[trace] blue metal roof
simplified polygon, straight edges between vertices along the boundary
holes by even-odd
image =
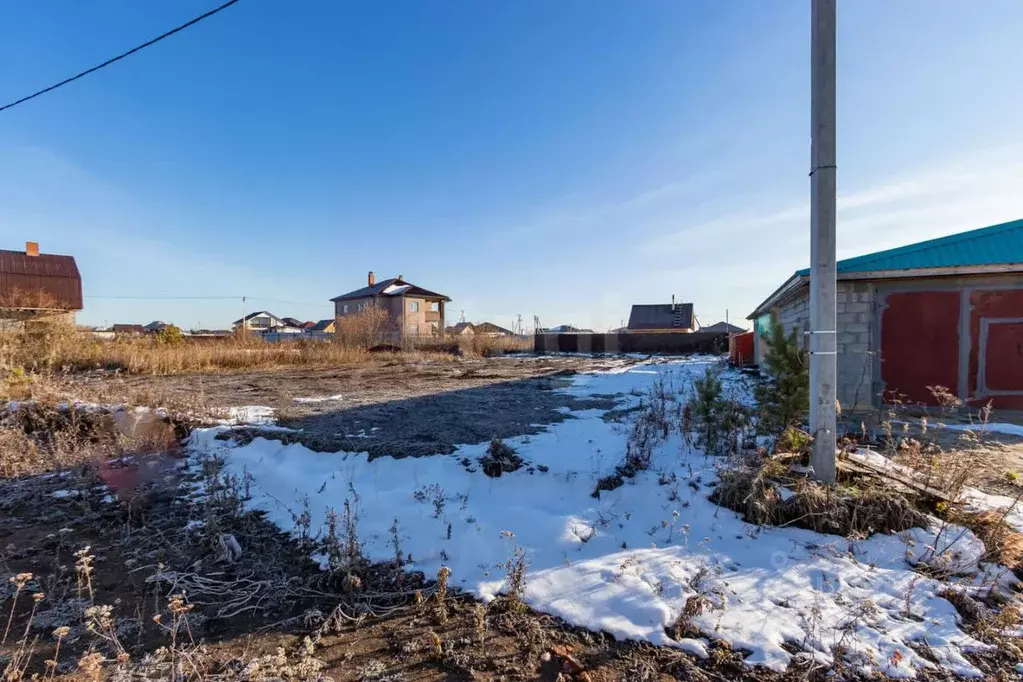
[[[1023,219],[1021,219],[874,253],[842,260],[837,263],[837,273],[841,273],[998,265],[1023,264]],[[809,275],[810,269],[797,270],[796,276]]]

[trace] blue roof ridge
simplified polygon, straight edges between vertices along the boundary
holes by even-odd
[[[1002,232],[1023,228],[1023,219],[1016,220],[975,229],[931,239],[864,255],[843,259],[846,263],[850,261],[867,262],[874,260],[878,260],[895,255],[914,253],[939,246],[953,245],[965,241],[994,236]]]
[[[968,241],[987,238],[1011,231],[1023,229],[1023,219],[1015,220],[970,230],[884,250],[843,259],[837,262],[837,267],[840,272],[844,266],[861,265],[891,257],[921,252],[937,247],[953,245]],[[795,271],[794,276],[801,276],[809,273],[809,267]]]

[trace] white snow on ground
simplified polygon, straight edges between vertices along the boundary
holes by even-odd
[[[240,406],[229,407],[227,410],[228,419],[222,421],[226,424],[242,424],[265,425],[273,424],[275,419],[274,414],[274,409],[270,407],[254,405]]]
[[[691,621],[700,631],[750,652],[748,663],[783,671],[793,657],[783,645],[794,645],[829,663],[833,646],[841,644],[850,663],[863,671],[911,678],[918,669],[935,667],[911,646],[924,641],[943,667],[960,675],[981,676],[961,652],[986,647],[960,630],[954,606],[937,595],[946,584],[913,571],[910,564],[945,551],[946,565],[968,573],[975,570],[981,545],[967,530],[951,528],[938,538],[935,528],[855,541],[794,528],[759,528],[708,501],[719,460],[692,450],[674,435],[655,450],[653,467],[597,499],[591,496],[598,479],[614,470],[625,452],[629,426],[603,420],[601,410],[585,410],[537,435],[506,440],[529,463],[550,468],[530,474],[527,467],[494,479],[463,467],[461,459],[478,460],[488,445],[463,445],[451,456],[369,460],[365,453],[316,454],[302,446],[257,438],[243,447],[213,439],[223,427],[195,431],[191,442],[197,451],[212,452],[223,447],[228,472],[251,476],[252,502],[283,528],[294,529],[294,515],[307,499],[315,528],[324,523],[329,507],[340,511],[352,488],[358,493],[359,533],[369,559],[392,559],[390,526],[398,518],[402,549],[428,577],[448,565],[452,583],[488,601],[504,589],[504,567],[517,545],[527,549],[526,600],[532,607],[593,630],[706,655],[707,638],[676,641],[667,635],[689,597],[700,596],[712,605]],[[620,394],[622,406],[637,404],[657,380],[678,391],[704,372],[710,360],[643,363],[623,372],[576,375],[567,391],[577,395]],[[730,374],[727,384],[735,389],[738,375]]]
[[[343,400],[344,396],[340,394],[327,396],[296,397],[292,400],[297,403],[317,403],[337,401]]]
[[[1023,532],[1023,503],[1016,498],[985,493],[973,488],[968,488],[963,491],[968,507],[978,510],[991,510],[1004,514],[1004,521],[1017,531]]]
[[[979,423],[977,424],[944,424],[943,427],[951,430],[972,431],[980,434],[987,433],[996,433],[1023,437],[1023,425],[1004,423]]]

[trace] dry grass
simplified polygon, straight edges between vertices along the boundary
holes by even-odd
[[[757,465],[742,465],[722,471],[719,484],[712,496],[712,501],[742,514],[747,521],[758,525],[779,526],[791,525],[824,533],[856,538],[878,533],[893,533],[928,525],[927,517],[900,493],[882,486],[862,484],[850,487],[828,486],[803,479],[796,479],[793,494],[783,500],[777,479],[784,475],[785,467],[778,459],[769,458]]]
[[[344,366],[391,360],[451,359],[456,356],[485,357],[512,351],[528,350],[532,345],[530,339],[477,337],[456,340],[424,339],[408,344],[404,351],[397,349],[375,352],[370,349],[381,347],[382,327],[368,317],[356,320],[339,332],[335,341],[299,340],[282,343],[268,343],[258,338],[188,339],[170,344],[157,337],[104,340],[59,324],[33,324],[23,330],[0,333],[0,371],[5,371],[7,384],[41,373],[77,372],[101,369],[137,374],[161,375],[190,372],[210,372],[297,366]]]
[[[992,561],[1018,572],[1023,571],[1023,534],[1017,531],[1005,522],[1005,513],[993,510],[988,510],[977,513],[952,508],[946,515],[947,522],[968,528],[982,541],[985,547],[984,561]]]
[[[534,346],[532,337],[515,336],[495,337],[471,334],[445,338],[437,337],[433,338],[423,337],[415,340],[412,345],[417,350],[460,354],[465,357],[481,358],[497,356],[508,353],[518,353],[531,352]]]

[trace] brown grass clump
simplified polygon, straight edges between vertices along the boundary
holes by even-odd
[[[778,459],[768,459],[758,466],[746,466],[721,472],[719,485],[711,497],[712,502],[741,513],[746,521],[757,525],[780,526],[791,525],[823,533],[852,537],[864,537],[874,533],[893,533],[927,525],[927,516],[918,510],[901,494],[879,486],[831,487],[802,479],[796,480],[794,494],[783,500],[777,480],[785,471]]]
[[[841,489],[801,480],[797,483],[795,495],[779,506],[780,525],[795,525],[824,533],[846,536],[865,537],[875,533],[896,533],[915,527],[925,527],[929,524],[926,515],[917,509],[900,493],[877,486]]]
[[[996,562],[1018,572],[1023,570],[1023,533],[1018,532],[1005,522],[1003,513],[993,510],[988,510],[978,513],[956,510],[950,510],[946,515],[949,522],[968,528],[982,541],[986,549],[985,560]]]
[[[741,514],[747,522],[759,525],[777,525],[779,517],[778,511],[782,501],[778,488],[771,479],[783,470],[778,461],[773,459],[767,459],[759,466],[740,466],[723,470],[719,476],[719,483],[710,497],[711,501]]]
[[[136,455],[163,452],[176,452],[180,446],[178,438],[181,428],[172,418],[152,412],[138,412],[127,410],[114,412],[78,409],[73,405],[34,402],[21,404],[15,408],[0,412],[0,479],[41,473],[81,465],[102,466],[102,462],[128,454]]]

